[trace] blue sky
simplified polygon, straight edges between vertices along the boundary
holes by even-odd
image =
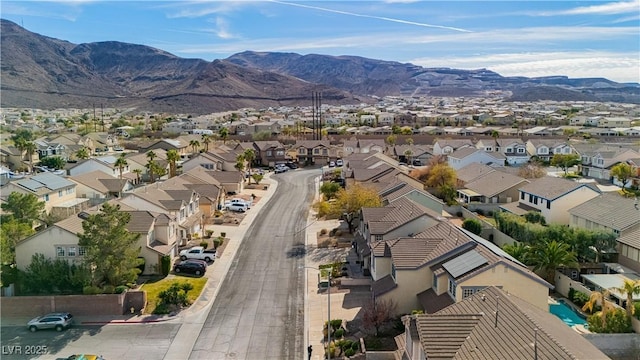
[[[572,77],[602,77],[621,82],[640,82],[640,0],[606,1],[420,1],[403,0],[371,1],[111,1],[74,0],[60,1],[1,1],[0,17],[13,21],[36,33],[76,43],[107,41],[112,40],[152,46],[182,57],[210,60],[225,58],[235,53],[247,50],[333,55],[354,55],[377,59],[412,63],[427,67],[448,67],[466,69],[487,68],[506,76],[533,76],[566,75]]]

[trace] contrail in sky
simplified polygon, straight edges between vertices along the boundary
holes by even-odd
[[[334,13],[351,16],[359,17],[376,19],[386,21],[399,23],[418,26],[432,28],[437,28],[457,31],[460,32],[471,32],[471,31],[464,29],[453,27],[421,23],[392,18],[369,15],[364,14],[360,14],[337,10],[313,6],[306,5],[302,4],[278,1],[272,0],[271,2],[279,4],[299,7],[317,10]]]

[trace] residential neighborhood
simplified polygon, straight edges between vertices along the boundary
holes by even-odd
[[[404,329],[390,337],[392,349],[376,349],[363,334],[354,351],[360,359],[527,358],[625,359],[640,347],[639,340],[617,340],[612,348],[603,333],[640,333],[640,245],[640,106],[579,102],[504,103],[498,99],[411,99],[385,98],[375,105],[324,108],[325,124],[318,139],[309,108],[247,109],[205,116],[146,114],[129,115],[122,109],[105,109],[104,127],[92,129],[74,121],[84,110],[2,109],[0,194],[3,222],[22,222],[16,200],[42,207],[38,217],[25,219],[16,239],[3,240],[3,264],[28,274],[43,261],[61,261],[83,268],[91,252],[87,225],[108,217],[105,209],[113,209],[127,222],[114,226],[130,236],[136,279],[176,278],[185,261],[194,266],[211,287],[213,272],[222,278],[216,256],[229,256],[219,242],[241,241],[227,236],[228,227],[250,229],[248,220],[274,211],[265,198],[280,188],[281,206],[292,206],[278,215],[281,223],[267,223],[271,237],[292,239],[304,232],[303,250],[278,249],[293,258],[336,269],[321,288],[321,276],[305,278],[309,306],[353,293],[364,294],[356,315],[331,309],[342,325],[330,331],[319,319],[306,324],[308,334],[314,326],[329,334],[354,332],[350,324],[359,324],[361,333],[372,327],[364,321],[371,305],[389,309],[387,326],[393,317]],[[312,359],[321,359],[323,346],[335,358],[344,353],[335,337],[324,335],[304,341],[319,348]],[[209,264],[180,258],[180,251],[196,246],[217,248]],[[137,286],[131,280],[122,290],[119,306],[142,312],[149,304],[132,300]],[[2,300],[46,294],[20,293],[23,285],[3,283]],[[339,255],[333,263],[319,263],[311,255],[317,250]],[[579,323],[568,323],[557,310],[559,306],[578,317]],[[624,318],[624,329],[606,327],[611,316]],[[51,297],[91,296],[82,286],[79,294],[51,293]],[[321,246],[319,226],[331,241]],[[298,187],[315,188],[309,198]],[[275,251],[265,242],[265,255]],[[294,209],[294,203],[304,207],[303,213]],[[103,292],[105,287],[84,285]],[[386,328],[384,320],[373,328]],[[158,129],[157,118],[166,119]]]

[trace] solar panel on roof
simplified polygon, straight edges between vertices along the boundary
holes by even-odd
[[[484,264],[488,263],[488,260],[475,250],[471,250],[443,264],[443,268],[448,272],[455,278],[456,278],[477,268]]]
[[[65,188],[74,185],[74,183],[60,176],[50,173],[42,173],[31,178],[34,180],[41,183],[48,188],[54,190]]]
[[[30,190],[31,191],[35,192],[39,189],[45,186],[41,183],[32,179],[25,179],[17,182],[19,185],[24,187]]]

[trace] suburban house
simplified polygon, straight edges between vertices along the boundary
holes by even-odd
[[[37,152],[32,153],[30,158],[27,151],[23,151],[13,146],[0,145],[0,155],[2,159],[2,164],[5,164],[9,166],[9,168],[15,171],[21,171],[25,169],[31,169],[32,165],[37,163],[39,161],[39,157]]]
[[[58,156],[64,159],[67,157],[66,149],[65,145],[59,143],[51,142],[42,139],[38,139],[33,142],[36,146],[36,151],[40,159],[51,156]]]
[[[182,171],[184,172],[189,171],[195,168],[201,167],[207,170],[221,170],[223,167],[223,160],[218,156],[211,152],[203,152],[195,155],[189,159],[185,161],[182,165]]]
[[[323,165],[328,164],[331,158],[336,158],[336,153],[328,141],[316,140],[297,140],[294,147],[297,151],[297,158],[299,163],[304,164],[314,164]]]
[[[404,145],[397,145],[393,146],[390,156],[399,161],[407,164],[420,166],[421,165],[426,165],[432,157],[431,148],[426,146],[414,145],[402,144]]]
[[[456,170],[456,184],[457,188],[462,188],[468,183],[473,181],[491,172],[497,171],[496,169],[490,166],[483,164],[473,163]]]
[[[97,208],[93,208],[89,211],[84,212],[61,221],[19,242],[16,246],[16,262],[19,269],[24,270],[31,264],[32,256],[39,253],[52,260],[63,259],[73,263],[80,263],[85,253],[84,248],[78,245],[79,241],[78,235],[83,233],[82,223],[88,215],[97,213]],[[177,256],[176,225],[175,219],[165,214],[136,210],[124,206],[120,209],[127,212],[132,216],[126,230],[140,235],[138,242],[140,249],[140,257],[145,258],[145,267],[142,275],[152,275],[160,273],[160,260],[162,256],[168,255],[172,258]]]
[[[590,230],[600,230],[621,235],[637,226],[640,226],[640,210],[636,209],[636,199],[623,197],[614,192],[612,193],[603,193],[587,201],[568,210],[571,217],[568,226]]]
[[[172,150],[176,150],[182,158],[187,158],[192,152],[192,148],[189,144],[189,141],[179,138],[176,139],[162,139],[158,140],[139,149],[139,153],[146,153],[151,150],[161,149],[165,151]]]
[[[527,153],[526,144],[520,139],[515,138],[511,139],[507,139],[498,138],[496,141],[496,151],[506,156],[506,160],[509,165],[516,165],[523,164],[528,162],[530,158],[529,154]]]
[[[517,199],[519,194],[519,188],[530,182],[521,177],[500,171],[494,171],[486,174],[469,182],[462,188],[457,190],[459,202],[467,204],[475,203],[490,204],[496,204],[496,208],[492,210],[497,210],[497,204],[501,204],[510,203]]]
[[[94,155],[99,155],[103,152],[107,152],[113,149],[113,147],[119,144],[118,138],[116,135],[105,132],[91,132],[85,135],[86,140],[84,141],[90,146],[86,146],[90,149],[94,151]]]
[[[184,180],[184,187],[192,190],[196,192],[200,195],[200,202],[199,200],[200,209],[205,216],[206,217],[211,217],[215,215],[215,211],[221,209],[222,205],[225,202],[226,194],[221,184],[216,179],[209,175],[207,171],[203,168],[195,168],[182,174],[178,177]]]
[[[100,171],[96,170],[94,171],[67,178],[77,184],[76,191],[76,197],[81,198],[86,198],[92,201],[91,206],[97,205],[100,203],[113,198],[119,198],[125,193],[133,190],[133,185],[131,181],[127,179],[120,179],[109,175]]]
[[[236,170],[237,171],[206,171],[207,174],[218,182],[222,188],[225,194],[237,194],[241,193],[244,189],[244,177],[242,173]]]
[[[525,297],[528,302],[541,309],[548,310],[548,291],[553,287],[522,264],[491,243],[473,234],[442,221],[412,236],[404,236],[381,242],[374,243],[372,247],[371,272],[373,280],[372,291],[374,298],[382,300],[390,300],[397,304],[398,313],[410,313],[414,310],[422,310],[426,313],[434,313],[456,302],[460,301],[489,286],[498,286],[517,296]]]
[[[587,151],[581,152],[582,166],[582,175],[604,180],[611,180],[612,178],[610,171],[612,167],[622,162],[626,162],[627,160],[640,158],[640,153],[632,149],[621,147],[603,146],[591,151]],[[613,179],[614,184],[621,185],[617,181],[617,179]]]
[[[456,150],[463,147],[474,147],[473,142],[469,139],[438,139],[434,142],[433,149],[433,155],[447,155],[452,153]]]
[[[407,197],[400,197],[382,207],[374,208],[362,208],[358,214],[359,224],[356,233],[360,255],[364,269],[368,268],[375,265],[370,257],[369,251],[373,252],[374,248],[384,241],[402,237],[412,236],[437,223],[437,218],[442,215],[435,212],[413,201]],[[373,280],[377,280],[376,275],[372,273]]]
[[[76,176],[95,171],[100,171],[108,175],[115,177],[119,177],[120,173],[118,168],[114,165],[117,158],[114,156],[104,156],[102,157],[97,157],[81,160],[74,164],[67,164],[66,169],[67,173],[71,176]],[[129,164],[123,170],[123,176],[129,173],[131,169]]]
[[[255,162],[260,165],[272,167],[279,163],[283,163],[287,160],[286,153],[286,149],[284,145],[278,141],[254,141],[252,147],[255,153]]]
[[[204,217],[199,208],[199,194],[192,190],[163,190],[159,188],[159,182],[139,188],[132,192],[119,201],[131,208],[165,214],[176,219],[178,236],[181,245],[185,245],[187,241],[195,234],[202,235],[202,230]]]
[[[526,297],[520,296],[495,286],[488,286],[472,295],[433,314],[406,315],[402,319],[406,331],[395,338],[398,348],[395,359],[417,360],[434,359],[531,359],[550,360],[563,359],[570,360],[577,359],[604,360],[609,358],[579,333],[568,326],[555,316],[525,301]]]
[[[580,183],[562,178],[552,177],[544,177],[542,178],[533,180],[519,189],[519,201],[513,203],[501,205],[499,209],[519,215],[523,215],[530,211],[534,211],[541,212],[547,223],[560,224],[568,225],[570,222],[569,209],[585,202],[601,194],[601,192],[595,185],[588,183]]]
[[[489,152],[471,147],[463,147],[455,151],[447,156],[447,161],[450,167],[457,170],[473,163],[484,164],[490,164],[502,166],[505,166],[506,157],[500,153],[496,152]]]
[[[67,216],[76,212],[76,207],[87,201],[86,199],[76,199],[76,192],[77,184],[62,177],[49,172],[46,172],[9,182],[2,190],[3,196],[7,196],[15,191],[23,194],[30,194],[34,195],[45,204],[45,210],[46,214],[63,215]]]
[[[529,156],[536,157],[542,161],[550,161],[554,154],[559,154],[568,155],[576,152],[571,147],[566,141],[561,140],[545,139],[540,139],[536,138],[527,140],[526,144],[526,148]]]
[[[640,275],[640,226],[636,225],[635,227],[626,231],[617,239],[618,244],[618,262],[622,265],[632,269]]]

